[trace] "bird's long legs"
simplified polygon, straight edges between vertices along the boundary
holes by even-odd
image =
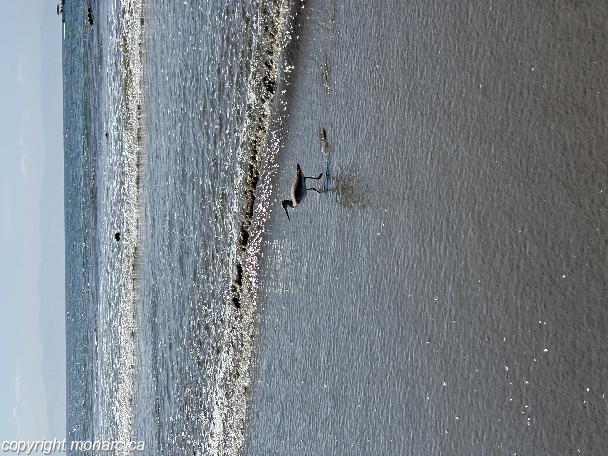
[[[317,177],[307,177],[305,176],[304,178],[305,180],[308,179],[318,180],[322,178],[323,177],[323,173],[322,173]]]
[[[307,188],[307,191],[313,190],[320,194],[322,193],[322,192],[315,188]]]

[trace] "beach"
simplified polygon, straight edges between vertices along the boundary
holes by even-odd
[[[423,2],[370,4],[309,1],[294,31],[299,37],[286,58],[295,67],[289,78],[283,143],[278,157],[277,200],[287,197],[296,162],[312,177],[325,171],[330,192],[311,196],[287,218],[276,201],[264,256],[252,393],[244,454],[417,454],[421,455],[492,454],[599,454],[606,445],[605,411],[608,364],[601,348],[606,346],[607,239],[606,186],[606,52],[602,46],[607,8],[596,1],[575,8],[564,2],[542,5]]]
[[[92,24],[81,3],[65,0],[64,91],[66,241],[67,440],[130,440],[146,442],[144,454],[279,455],[337,454],[510,455],[600,454],[607,445],[606,418],[608,254],[606,72],[608,6],[598,1],[538,3],[426,2],[241,1],[228,4],[136,1],[91,2]],[[305,200],[285,214],[281,202],[289,197],[297,163],[312,180]]]

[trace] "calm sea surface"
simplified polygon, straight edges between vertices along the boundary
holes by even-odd
[[[352,455],[511,455],[602,454],[608,446],[608,332],[608,168],[607,139],[608,5],[602,2],[414,2],[250,1],[224,2],[91,1],[92,26],[85,3],[65,0],[64,66],[68,439],[145,440],[145,454]],[[287,197],[297,162],[310,177],[325,173],[314,192],[286,218],[279,202]]]

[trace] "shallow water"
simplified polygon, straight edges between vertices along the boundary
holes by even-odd
[[[244,454],[488,454],[600,454],[606,446],[607,362],[603,355],[608,319],[605,303],[608,289],[606,188],[608,163],[604,145],[608,134],[603,96],[606,92],[605,22],[608,10],[603,3],[537,5],[423,2],[370,4],[311,1],[295,32],[300,38],[288,57],[295,67],[289,90],[289,117],[279,159],[277,201],[287,194],[296,161],[308,175],[329,174],[328,193],[311,197],[287,219],[276,202],[262,270],[261,319],[255,358],[251,411]]]
[[[66,279],[68,359],[68,438],[77,439],[143,438],[147,454],[236,454],[246,439],[242,454],[521,454],[600,454],[605,442],[606,312],[604,304],[607,290],[606,181],[605,48],[607,8],[599,2],[551,5],[416,2],[360,4],[315,0],[300,4],[275,1],[246,1],[220,6],[212,2],[147,2],[140,16],[136,2],[93,2],[94,26],[86,24],[84,6],[67,0],[64,54],[66,153]],[[286,218],[279,203],[288,194],[297,162],[308,176],[324,172],[320,195],[312,194]]]

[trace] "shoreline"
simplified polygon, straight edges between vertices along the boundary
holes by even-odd
[[[271,0],[268,5],[262,4],[258,19],[258,27],[252,67],[248,85],[249,89],[246,119],[242,130],[239,158],[241,194],[236,195],[234,205],[237,209],[237,219],[233,273],[227,302],[224,308],[225,333],[216,386],[212,395],[213,413],[211,452],[218,455],[232,455],[240,452],[244,440],[249,401],[250,375],[253,348],[255,344],[255,321],[257,317],[258,257],[268,215],[269,199],[272,190],[269,186],[274,168],[272,163],[277,152],[275,134],[271,127],[275,122],[277,91],[283,71],[283,56],[286,43],[290,41],[292,15],[294,8],[291,0]]]

